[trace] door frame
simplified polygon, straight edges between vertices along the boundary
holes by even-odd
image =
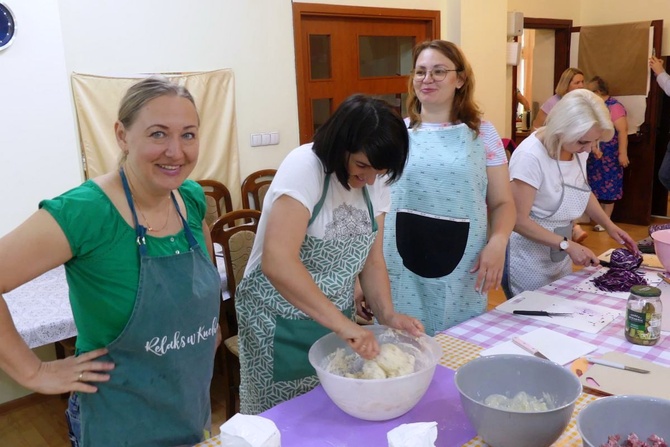
[[[311,18],[328,18],[348,20],[363,19],[371,19],[390,22],[395,21],[415,21],[424,23],[426,27],[426,35],[431,36],[435,39],[440,39],[440,11],[424,10],[347,6],[304,3],[293,3],[293,21],[296,68],[296,75],[300,144],[310,142],[312,135],[312,129],[309,125],[310,117],[310,106],[305,87],[307,81],[306,76],[309,51],[302,38],[303,34],[303,20]]]

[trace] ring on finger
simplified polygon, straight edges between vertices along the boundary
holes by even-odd
[[[84,372],[82,371],[79,375],[77,379],[77,381],[82,381],[83,379]]]

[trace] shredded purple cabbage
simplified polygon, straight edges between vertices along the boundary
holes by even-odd
[[[619,268],[611,268],[606,273],[592,280],[593,284],[601,290],[609,292],[626,292],[630,291],[631,287],[635,285],[648,285],[642,274],[636,271],[627,270]]]
[[[639,268],[642,263],[643,259],[641,255],[632,252],[624,248],[619,248],[614,250],[611,254],[610,259],[610,263],[612,268],[618,268],[628,270],[635,270]]]

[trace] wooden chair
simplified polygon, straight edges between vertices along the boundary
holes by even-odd
[[[276,173],[276,169],[264,169],[252,173],[247,176],[241,186],[243,208],[248,209],[254,209],[262,211],[262,206],[265,195],[271,183],[273,178]]]
[[[223,341],[217,353],[224,376],[224,393],[226,404],[225,420],[227,420],[235,414],[239,395],[239,376],[240,372],[238,339],[237,335],[238,329],[235,308],[235,290],[242,278],[252,249],[261,213],[257,210],[242,209],[226,213],[214,222],[210,230],[212,242],[222,245],[228,289],[230,297],[222,302],[219,317]]]
[[[205,194],[207,203],[207,210],[205,218],[207,223],[210,227],[217,219],[228,212],[233,211],[232,201],[230,192],[224,184],[215,180],[199,180],[197,181],[201,186]]]

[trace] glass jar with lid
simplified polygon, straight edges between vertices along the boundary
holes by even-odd
[[[627,301],[625,325],[625,336],[627,340],[634,344],[650,346],[654,345],[658,342],[661,333],[662,313],[661,290],[655,287],[644,285],[637,285],[632,287]]]

